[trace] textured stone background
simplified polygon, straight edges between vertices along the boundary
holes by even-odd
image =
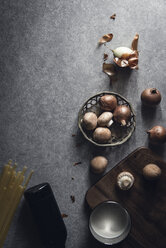
[[[85,207],[84,199],[87,189],[100,178],[90,174],[89,169],[89,160],[96,154],[102,154],[108,157],[109,161],[108,170],[137,147],[148,144],[145,130],[156,124],[166,124],[166,93],[165,80],[166,76],[165,63],[166,41],[165,0],[144,0],[140,1],[134,0],[70,0],[34,0],[0,0],[0,162],[1,166],[10,158],[17,161],[20,166],[26,165],[35,172],[29,186],[46,181],[50,183],[62,213],[70,215],[65,220],[68,231],[66,248],[85,248],[100,247],[91,240],[88,228],[88,213]],[[82,138],[77,127],[77,115],[80,107],[87,98],[103,90],[111,90],[119,93],[126,97],[132,103],[137,115],[137,128],[131,139],[122,146],[109,149],[96,149]],[[118,81],[111,85],[108,77],[102,71],[103,53],[108,50],[103,46],[97,49],[97,42],[100,37],[109,32],[114,33],[114,39],[107,45],[111,48],[124,45],[129,46],[136,32],[140,34],[139,50],[140,56],[139,71],[132,72],[119,70]],[[41,247],[40,240],[26,205],[22,201],[13,220],[4,248],[36,248]],[[157,110],[151,112],[141,109],[140,94],[147,87],[156,87],[162,92],[163,100]],[[155,151],[164,157],[164,147]],[[73,193],[77,201],[72,205],[70,198]],[[114,13],[118,14],[115,21],[108,19]],[[82,161],[82,164],[74,167],[72,163]],[[78,135],[72,138],[73,133]],[[73,182],[70,177],[76,178]],[[112,55],[108,60],[112,61]],[[79,142],[80,146],[76,147]]]

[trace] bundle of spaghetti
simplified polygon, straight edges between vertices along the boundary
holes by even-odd
[[[20,171],[16,172],[17,164],[15,163],[12,167],[12,162],[13,161],[9,160],[8,164],[5,165],[0,176],[0,248],[2,248],[12,221],[12,219],[20,201],[23,194],[30,180],[33,173],[33,171],[31,171],[24,184],[23,183],[25,179],[24,175],[27,169],[25,165],[22,171]]]

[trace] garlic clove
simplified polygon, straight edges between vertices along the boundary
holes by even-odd
[[[131,53],[132,55],[133,50],[127,47],[119,47],[113,50],[112,51],[115,57],[120,58],[124,58],[124,59],[128,58]]]
[[[122,172],[118,175],[117,179],[117,183],[118,187],[122,190],[128,190],[132,187],[134,183],[134,179],[133,175],[129,172]]]

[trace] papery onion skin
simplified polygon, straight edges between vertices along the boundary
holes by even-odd
[[[116,108],[117,104],[117,100],[115,96],[111,95],[105,95],[101,97],[100,96],[100,100],[99,103],[100,101],[100,106],[102,110],[108,111],[112,111]]]
[[[113,116],[114,114],[114,120],[123,126],[127,125],[127,122],[130,120],[131,116],[131,111],[129,107],[125,105],[121,105],[117,106],[115,110]]]
[[[138,44],[139,34],[136,34],[132,42],[131,46],[132,50],[137,50],[138,48]]]
[[[165,128],[162,126],[154,126],[154,127],[147,131],[148,135],[149,135],[149,139],[150,143],[158,145],[156,144],[162,144],[166,142],[166,128]]]
[[[144,90],[141,95],[141,100],[144,105],[151,107],[158,105],[161,101],[161,93],[155,88],[148,88]]]

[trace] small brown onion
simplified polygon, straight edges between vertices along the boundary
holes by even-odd
[[[108,143],[111,137],[111,131],[107,128],[103,127],[99,127],[97,128],[96,128],[93,134],[93,138],[96,142],[103,143]]]
[[[131,111],[129,107],[125,105],[121,105],[117,106],[114,112],[114,120],[119,123],[123,126],[125,126],[130,119],[131,117]]]
[[[152,107],[158,105],[160,103],[161,99],[161,93],[155,88],[148,88],[146,89],[142,92],[141,97],[142,102],[144,105]]]
[[[117,100],[115,96],[111,95],[105,95],[101,97],[100,100],[100,106],[102,110],[108,111],[112,111],[116,108],[117,104]]]
[[[166,142],[166,129],[164,127],[160,126],[154,126],[153,128],[147,131],[147,132],[149,135],[149,141],[153,144],[161,144]]]

